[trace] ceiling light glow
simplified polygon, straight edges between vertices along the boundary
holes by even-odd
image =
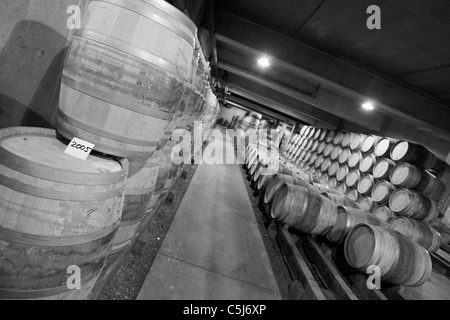
[[[263,68],[266,68],[270,66],[270,59],[268,57],[264,56],[260,58],[259,58],[257,63],[259,64],[257,65]]]
[[[373,110],[374,108],[374,104],[371,102],[366,102],[362,104],[362,108],[366,110]]]

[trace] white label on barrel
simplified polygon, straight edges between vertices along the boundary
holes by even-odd
[[[65,153],[80,159],[84,161],[85,160],[86,160],[94,148],[96,146],[93,144],[75,137],[72,140],[69,144],[65,150]]]

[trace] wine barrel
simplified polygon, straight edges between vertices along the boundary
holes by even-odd
[[[358,202],[361,198],[361,196],[358,191],[354,189],[349,189],[345,194],[348,198],[354,201]]]
[[[315,162],[317,160],[318,156],[316,153],[313,153],[309,159],[308,160],[309,165],[311,165],[312,166]]]
[[[315,127],[311,127],[311,128],[308,134],[308,138],[312,140],[314,139],[314,134],[315,136],[316,129]]]
[[[440,236],[437,231],[427,224],[426,223],[405,217],[396,217],[391,220],[390,224],[394,230],[403,235],[407,238],[415,242],[424,248],[430,253],[436,252],[440,247],[441,242],[440,240]]]
[[[337,173],[336,172],[336,177],[337,181],[342,182],[344,182],[349,172],[349,167],[346,165],[342,165],[339,169]]]
[[[306,187],[287,184],[283,184],[278,191],[274,199],[271,209],[271,216],[277,221],[281,223],[286,224],[294,230],[305,233],[317,235],[326,235],[335,223],[337,215],[337,206],[330,200],[320,195],[320,193]]]
[[[146,213],[148,203],[155,188],[158,174],[160,158],[155,154],[147,160],[139,159],[129,160],[129,171],[126,186],[122,217],[119,227],[115,236],[111,253],[113,255],[122,250],[131,242],[133,237],[135,236],[140,224]]]
[[[347,163],[347,164],[350,168],[354,168],[359,166],[360,163],[363,158],[363,156],[361,152],[359,151],[354,151],[349,157]]]
[[[348,191],[348,188],[346,184],[344,183],[339,183],[336,188],[337,191],[345,195]]]
[[[414,191],[404,188],[400,188],[395,190],[392,194],[389,200],[389,207],[394,213],[398,215],[405,216],[418,220],[426,222],[433,222],[438,217],[439,213],[436,202],[426,196]]]
[[[300,130],[299,135],[304,136],[306,136],[306,133],[308,129],[308,126],[303,126]]]
[[[374,178],[372,175],[368,174],[369,175],[364,175],[359,181],[357,184],[357,189],[360,194],[365,195],[371,195],[374,185]]]
[[[428,280],[432,271],[432,263],[428,252],[423,248],[395,231],[386,229],[382,227],[364,224],[361,224],[352,229],[345,240],[344,249],[345,257],[349,265],[365,273],[368,267],[374,265],[379,267],[380,271],[381,280],[395,285],[410,286],[420,286]]]
[[[350,149],[346,149],[342,150],[338,157],[338,162],[341,164],[343,164],[347,163],[348,160],[352,153]]]
[[[384,221],[388,223],[396,216],[388,206],[382,205],[378,205],[380,206],[376,206],[372,213],[372,214],[380,220]]]
[[[362,145],[366,137],[365,135],[356,133],[352,133],[351,136],[351,141],[349,146],[352,151],[354,151],[360,148]]]
[[[387,226],[386,223],[378,219],[374,216],[368,212],[360,208],[353,208],[341,206],[337,206],[337,216],[335,224],[327,235],[327,239],[334,243],[342,243],[345,239],[347,235],[351,230],[355,226],[359,224],[364,223],[379,226]]]
[[[333,140],[335,133],[335,131],[331,130],[327,133],[326,139],[325,137],[325,142],[328,144],[330,144]]]
[[[356,189],[358,185],[358,183],[361,177],[360,171],[357,169],[353,169],[347,176],[345,182],[346,185],[350,188]]]
[[[55,130],[37,128],[13,127],[0,130],[0,252],[0,299],[85,299],[90,293],[110,252],[113,240],[121,219],[125,185],[128,172],[128,161],[124,159],[118,160],[93,153],[84,161],[64,153],[69,141],[57,140]],[[77,265],[81,270],[81,290],[69,290],[67,286],[68,266]]]
[[[191,82],[191,63],[194,52],[196,25],[181,12],[166,2],[151,0],[144,1],[130,0],[119,2],[111,0],[91,1],[82,19],[83,29],[75,30],[67,55],[62,77],[57,131],[70,140],[75,136],[95,144],[95,150],[109,154],[132,158],[147,158],[154,152],[176,110],[187,84]]]
[[[394,162],[390,159],[386,158],[382,158],[378,160],[377,161],[373,167],[372,173],[373,173],[374,178],[382,180],[389,180],[391,171],[395,166],[395,162]]]
[[[299,136],[299,138],[297,142],[295,143],[299,146],[303,145],[302,144],[306,139],[306,137],[303,137]]]
[[[325,139],[328,134],[328,130],[326,129],[321,129],[320,134],[318,138],[319,143],[320,142],[324,142]]]
[[[325,158],[327,159],[324,159],[320,166],[320,170],[323,172],[327,172],[329,167],[330,167],[331,163],[331,160],[329,158]]]
[[[325,148],[323,152],[323,156],[325,157],[329,157],[332,152],[333,151],[335,147],[331,144],[328,144]]]
[[[321,133],[321,129],[320,128],[316,128],[314,132],[314,136],[313,134],[312,139],[317,140],[318,140]]]
[[[300,147],[301,147],[305,149],[306,149],[306,145],[308,144],[310,140],[307,138],[306,137],[300,145]]]
[[[305,146],[306,149],[312,152],[313,150],[311,149],[314,142],[314,140],[310,139]]]
[[[358,203],[352,200],[345,196],[346,195],[341,194],[329,193],[325,192],[321,194],[323,196],[330,199],[331,200],[338,206],[342,206],[352,208],[361,209],[361,208]]]
[[[339,164],[338,162],[333,162],[328,168],[328,174],[330,177],[334,177],[337,173],[339,170],[340,169]]]
[[[371,192],[371,196],[377,204],[387,205],[389,202],[390,197],[393,191],[396,189],[394,185],[387,181],[381,180],[383,181],[378,181],[373,187],[372,191]]]
[[[317,192],[322,193],[326,192],[324,193],[341,194],[337,190],[331,189],[325,184],[321,182],[312,182],[312,187],[309,187],[312,189]]]
[[[327,145],[327,144],[323,141],[319,143],[317,150],[316,150],[318,154],[323,154],[324,151]]]
[[[376,157],[372,154],[367,154],[360,162],[359,166],[359,170],[363,173],[371,173],[376,162]]]
[[[338,183],[336,179],[337,178],[329,178],[328,183],[328,184],[330,187],[331,188],[336,188],[336,187]]]
[[[361,208],[369,212],[372,212],[376,205],[375,201],[370,197],[367,196],[363,196],[357,201]]]
[[[336,146],[333,150],[330,155],[330,159],[334,161],[338,159],[340,154],[341,154],[342,150],[342,148],[340,146]]]
[[[425,147],[419,144],[404,140],[400,140],[392,148],[390,156],[393,161],[398,162],[404,162],[421,166],[427,169],[431,169],[436,165],[438,161],[434,153],[429,150]]]
[[[319,155],[315,161],[314,163],[314,167],[317,169],[322,167],[321,166],[324,160],[324,157],[321,155]]]
[[[311,151],[316,152],[319,145],[319,142],[316,140],[314,140],[311,147]]]
[[[349,147],[349,146],[351,142],[352,137],[352,133],[348,132],[346,132],[343,137],[340,143],[342,148],[346,148]]]
[[[303,148],[299,155],[297,159],[297,161],[302,161],[306,155],[307,153],[308,152],[304,149]]]
[[[256,112],[249,112],[248,111],[247,116],[254,118],[258,120],[261,120],[262,119],[262,115]]]
[[[390,138],[381,138],[376,145],[374,149],[374,152],[375,156],[380,157],[389,157],[392,149],[394,145],[398,140],[397,140]]]
[[[430,173],[422,168],[406,163],[398,163],[392,170],[390,177],[390,181],[396,186],[405,188],[414,189],[423,194],[427,195],[438,194],[439,198],[445,190],[445,184],[440,180]]]
[[[364,153],[368,153],[373,152],[374,149],[376,145],[381,138],[381,137],[373,135],[370,135],[366,137],[360,148],[360,151]]]
[[[338,131],[334,136],[333,141],[332,141],[335,146],[340,145],[341,142],[344,136],[344,133],[340,131]]]
[[[264,202],[267,204],[271,204],[274,197],[279,188],[285,183],[302,186],[308,187],[312,187],[308,182],[304,181],[297,177],[291,175],[279,174],[280,173],[273,175],[269,182],[266,188],[266,190],[264,196]]]

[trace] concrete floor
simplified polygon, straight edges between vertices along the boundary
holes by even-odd
[[[232,300],[249,299],[261,300],[266,299],[282,299],[279,291],[273,272],[245,187],[238,165],[211,165],[201,164],[194,176],[159,252],[137,298],[138,300],[157,299],[201,299],[207,300],[228,299]],[[222,156],[222,140],[213,141],[210,146],[216,149],[216,156]]]

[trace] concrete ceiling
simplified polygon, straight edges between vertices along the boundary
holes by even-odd
[[[413,140],[425,144],[444,159],[450,149],[450,21],[450,2],[446,0],[425,1],[421,0],[379,0],[375,2],[363,0],[282,0],[278,1],[262,0],[206,0],[202,2],[205,10],[198,10],[195,18],[198,22],[200,39],[207,58],[218,69],[212,68],[215,76],[226,80],[232,92],[231,98],[247,104],[250,109],[255,104],[296,119],[300,122],[324,127],[339,128]],[[370,30],[366,27],[367,7],[374,4],[381,8],[381,30]],[[267,54],[272,60],[271,66],[263,70],[256,65],[257,58]],[[370,112],[363,110],[360,104],[369,99],[375,101],[376,109]],[[180,0],[189,11],[189,7],[200,7],[199,0]]]

